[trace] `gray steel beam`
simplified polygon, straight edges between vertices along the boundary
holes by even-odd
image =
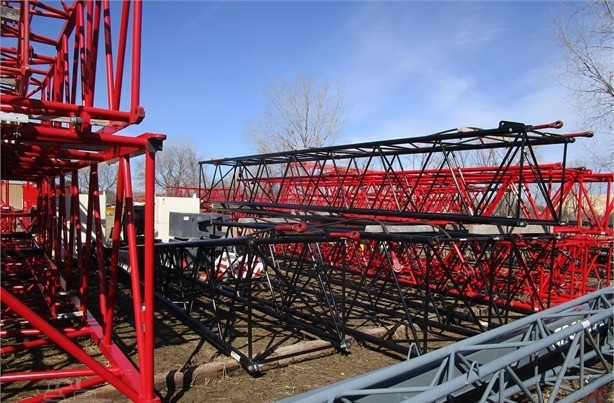
[[[614,287],[610,287],[553,308],[539,312],[506,325],[410,360],[326,387],[282,400],[279,403],[354,402],[435,402],[452,401],[507,402],[516,400],[540,402],[555,401],[574,402],[614,380],[612,361],[614,354]]]

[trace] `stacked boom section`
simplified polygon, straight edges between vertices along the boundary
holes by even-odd
[[[144,242],[145,256],[140,268],[131,272],[136,356],[129,357],[118,347],[115,320],[120,232],[115,230],[109,256],[103,253],[102,208],[100,204],[98,180],[99,164],[117,161],[116,201],[115,228],[125,227],[127,253],[134,268],[138,267],[132,193],[131,157],[145,155],[146,198],[151,206],[144,211],[149,223],[153,223],[153,199],[154,157],[166,136],[148,133],[136,137],[123,135],[118,131],[142,120],[145,114],[139,100],[140,84],[141,2],[80,1],[48,3],[27,1],[3,1],[0,6],[2,43],[0,72],[2,136],[1,181],[35,183],[38,192],[36,208],[29,211],[14,211],[3,219],[1,242],[1,326],[3,371],[1,376],[3,400],[29,396],[27,401],[58,400],[97,385],[109,383],[133,401],[153,401],[157,399],[153,385],[153,224],[145,225]],[[109,272],[103,266],[108,256],[111,262]],[[24,387],[32,389],[28,395],[18,394]]]
[[[504,121],[495,129],[466,128],[418,137],[205,161],[201,163],[201,190],[202,209],[217,217],[202,225],[210,233],[201,239],[156,247],[159,295],[192,323],[193,327],[224,352],[238,359],[249,371],[256,372],[270,360],[275,349],[294,336],[326,339],[342,350],[348,348],[348,337],[364,340],[412,356],[427,352],[440,341],[448,342],[493,329],[532,312],[543,310],[611,284],[613,228],[608,220],[614,210],[611,174],[597,174],[583,168],[567,168],[564,161],[569,147],[579,136],[591,137],[591,132],[559,135],[549,132],[562,126],[561,122],[536,126]],[[286,338],[260,347],[259,326],[269,318]],[[536,157],[538,148],[561,157],[559,163],[541,164]]]
[[[557,135],[537,131],[537,127],[502,121],[499,129],[451,131],[424,137],[214,161],[207,163],[214,168],[213,181],[202,193],[204,206],[239,216],[265,217],[301,215],[316,226],[344,225],[361,220],[361,228],[377,232],[379,237],[390,237],[393,267],[409,285],[425,287],[427,248],[433,249],[437,259],[429,265],[430,288],[441,293],[461,294],[465,297],[536,310],[578,297],[609,283],[611,276],[611,244],[613,232],[610,220],[614,209],[612,194],[613,174],[596,174],[584,168],[566,168],[564,163],[539,164],[535,156],[535,147],[562,145],[562,155],[577,136],[589,134]],[[391,241],[395,237],[415,233],[418,225],[430,227],[431,241],[419,247]],[[371,242],[356,242],[357,258],[353,265],[360,268],[360,262],[375,259],[372,253],[379,246]],[[481,159],[495,165],[469,166]],[[414,229],[400,227],[411,224]],[[556,122],[548,127],[560,127]]]

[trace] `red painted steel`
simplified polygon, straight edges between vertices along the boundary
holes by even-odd
[[[435,231],[422,240],[406,235],[402,241],[394,241],[394,234],[386,240],[361,239],[348,259],[357,271],[378,274],[383,266],[397,273],[401,282],[414,287],[427,287],[436,292],[530,310],[538,310],[573,299],[612,282],[614,227],[611,221],[614,216],[613,173],[594,173],[587,169],[566,167],[564,163],[543,164],[515,157],[528,151],[517,152],[519,146],[511,140],[494,146],[502,150],[500,166],[474,166],[464,163],[463,155],[471,145],[467,134],[459,133],[460,143],[453,143],[449,138],[446,147],[456,149],[455,154],[438,147],[440,140],[437,135],[426,138],[434,144],[429,148],[413,139],[337,147],[210,161],[212,186],[202,187],[200,194],[204,210],[230,214],[237,219],[244,217],[300,217],[316,228],[332,225],[343,226],[345,222],[369,222],[392,228],[401,224],[428,225]],[[401,157],[420,148],[427,157],[419,169],[407,169]],[[276,253],[310,254],[298,246],[277,245]],[[323,264],[336,266],[340,257],[328,256],[328,244],[321,245]],[[445,239],[446,229],[465,230],[466,237]],[[569,139],[582,134],[561,135],[559,139]],[[561,127],[560,123],[532,127]],[[535,145],[543,145],[536,136]]]
[[[134,230],[130,158],[147,153],[145,172],[151,178],[155,167],[155,152],[160,150],[165,135],[147,133],[137,136],[122,135],[119,130],[143,120],[145,113],[140,103],[141,1],[110,2],[106,0],[45,3],[33,0],[2,2],[2,42],[0,70],[2,81],[0,109],[2,123],[1,140],[1,181],[25,181],[35,184],[34,205],[31,192],[27,196],[27,211],[35,207],[35,220],[27,221],[29,212],[12,212],[2,217],[2,270],[1,319],[6,338],[3,342],[2,355],[54,345],[66,352],[77,365],[74,369],[58,368],[42,371],[37,368],[16,372],[4,371],[0,379],[6,388],[8,383],[70,377],[85,377],[23,401],[41,401],[61,398],[103,383],[110,383],[131,400],[141,402],[158,401],[153,384],[153,263],[150,257],[139,268]],[[125,225],[130,236],[126,246],[132,265],[133,313],[137,338],[136,357],[129,357],[118,347],[115,323],[119,238],[115,238],[111,249],[104,246],[98,189],[97,164],[118,159],[117,218],[128,217],[126,224],[116,221],[115,229]],[[77,335],[89,335],[108,364],[102,365],[78,344]],[[78,169],[89,168],[90,175],[86,206],[81,209]],[[71,322],[62,332],[50,324],[49,319]],[[146,236],[145,250],[153,250],[153,236]],[[148,184],[145,197],[153,203],[153,187]],[[153,234],[153,219],[145,225],[146,234]],[[107,267],[107,253],[114,267]]]
[[[547,164],[539,166],[540,176],[534,175],[534,168],[508,167],[503,174],[497,167],[468,167],[448,172],[434,170],[382,171],[352,169],[337,166],[301,163],[289,166],[295,171],[279,176],[255,177],[238,179],[234,188],[205,189],[206,197],[205,205],[231,200],[311,206],[323,206],[364,209],[400,211],[450,213],[493,216],[502,213],[507,198],[519,199],[522,217],[536,220],[551,221],[555,218],[550,210],[535,199],[532,189],[538,184],[545,184],[548,189],[548,195],[555,206],[563,206],[572,222],[572,227],[586,227],[607,233],[613,232],[608,220],[614,210],[614,198],[612,188],[614,173],[594,173],[590,170],[568,168],[564,170],[561,164]],[[598,195],[590,193],[590,184],[602,184],[604,201],[592,200]],[[594,209],[595,203],[603,204],[602,212]],[[480,205],[481,199],[489,198],[488,203]],[[494,179],[498,179],[496,188],[491,186]],[[522,193],[518,197],[519,185]],[[384,215],[385,219],[395,219]],[[556,229],[572,228],[567,226]]]

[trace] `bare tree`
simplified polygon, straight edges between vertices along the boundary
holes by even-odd
[[[204,158],[197,155],[196,147],[191,138],[180,136],[167,140],[164,144],[163,151],[156,153],[156,186],[161,193],[167,194],[169,190],[174,187],[199,187],[200,166],[198,162]]]
[[[263,90],[264,111],[258,120],[246,122],[245,137],[257,153],[266,153],[332,145],[339,139],[339,130],[343,122],[342,116],[344,108],[343,95],[341,88],[332,88],[328,81],[318,84],[313,76],[300,75],[296,79],[287,81],[281,80],[273,82]]]
[[[609,138],[603,140],[608,151],[608,155],[589,149],[598,165],[609,165],[610,170],[613,165],[611,151],[614,143],[614,3],[610,0],[592,1],[570,2],[573,9],[568,20],[556,20],[556,29],[557,39],[565,54],[564,76],[564,86],[571,90],[572,95],[571,99],[575,107],[583,116],[587,127],[603,130]]]

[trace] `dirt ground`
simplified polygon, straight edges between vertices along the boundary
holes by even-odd
[[[175,317],[161,304],[156,304],[156,336],[155,361],[156,382],[162,402],[244,402],[257,403],[271,402],[317,388],[401,361],[405,358],[389,352],[379,351],[375,348],[353,343],[348,353],[341,353],[329,347],[305,357],[293,357],[291,365],[276,367],[272,365],[264,370],[260,376],[251,376],[234,360],[221,354],[217,350]],[[48,346],[35,352],[24,352],[3,357],[2,370],[12,370],[29,367],[34,361],[38,369],[66,367],[71,367],[64,353],[55,347]],[[62,380],[2,384],[1,402],[12,402],[44,392],[62,384]],[[118,313],[116,330],[120,347],[133,359],[137,359],[134,333],[128,310],[124,313],[120,307]],[[112,387],[107,385],[67,400],[75,402],[129,402]],[[79,343],[93,355],[97,355],[95,346],[88,337]],[[327,345],[317,340],[303,342]],[[207,370],[212,365],[219,370]]]
[[[157,309],[158,326],[156,337],[157,345],[155,356],[157,378],[166,377],[165,386],[159,386],[159,392],[162,402],[169,403],[182,402],[234,402],[265,403],[272,402],[318,388],[403,361],[405,357],[399,355],[375,346],[352,343],[349,353],[345,354],[329,349],[321,353],[319,357],[305,360],[298,358],[290,365],[265,370],[260,376],[251,376],[233,360],[220,354],[210,345],[161,307]],[[227,365],[228,370],[209,376],[197,373],[193,368],[202,368],[215,363]],[[584,400],[598,403],[614,403],[614,391],[611,384],[607,389],[606,401]],[[180,382],[172,382],[169,375],[178,370],[194,377],[186,376]],[[115,396],[104,401],[123,402],[129,401],[113,392]],[[84,397],[75,401],[87,401],[87,396]]]
[[[402,361],[406,357],[370,346],[353,343],[348,353],[342,353],[330,348],[314,354],[317,358],[305,359],[310,356],[296,357],[291,365],[268,369],[258,376],[252,376],[231,359],[218,353],[214,348],[170,314],[161,306],[158,310],[157,347],[155,353],[156,373],[160,375],[177,370],[188,370],[198,367],[207,367],[207,363],[228,363],[229,370],[213,376],[209,376],[201,374],[192,381],[187,376],[181,384],[175,385],[167,380],[164,387],[159,390],[163,402],[239,402],[262,403],[271,402],[317,388]]]
[[[391,357],[359,345],[354,345],[349,354],[337,353],[311,360],[295,363],[289,366],[271,370],[258,377],[254,377],[242,371],[215,378],[208,379],[192,386],[186,390],[161,390],[163,401],[168,402],[239,402],[262,403],[271,402],[317,388],[373,370],[399,362],[398,358]]]
[[[223,355],[169,312],[162,304],[156,304],[156,339],[155,360],[156,382],[162,402],[231,402],[268,403],[314,389],[403,361],[405,357],[386,351],[379,350],[373,346],[353,343],[347,354],[337,352],[331,348],[325,348],[305,361],[294,356],[291,365],[277,367],[273,365],[258,376],[251,376],[233,360]],[[39,357],[24,353],[2,358],[2,370],[19,368],[20,363],[35,362],[52,367],[57,366],[61,352],[43,350]],[[136,359],[134,332],[128,313],[118,309],[116,333],[120,336],[120,346],[130,357]],[[129,401],[109,385],[68,400],[76,402],[125,402]],[[35,392],[25,390],[35,385],[29,383],[20,391],[20,385],[12,384],[2,385],[2,402],[10,402],[32,396]],[[606,401],[614,402],[612,387]],[[211,366],[216,367],[217,371],[202,370]],[[322,343],[316,340],[307,340],[303,343]],[[40,394],[40,388],[49,388],[49,385],[37,385]],[[118,305],[130,307],[130,303]]]

